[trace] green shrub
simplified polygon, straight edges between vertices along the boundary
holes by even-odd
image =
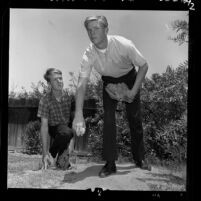
[[[179,162],[186,161],[187,153],[187,122],[185,116],[180,119],[175,121],[171,121],[170,123],[164,126],[160,129],[158,129],[154,127],[153,123],[146,126],[145,127],[145,143],[146,151],[147,155],[151,156],[155,156],[160,159],[162,160],[173,161],[177,161]]]
[[[31,121],[33,122],[29,122],[26,127],[24,136],[23,136],[25,144],[25,152],[28,154],[41,154],[42,152],[42,146],[40,136],[40,128],[41,124],[40,121]]]
[[[99,160],[103,159],[102,158],[102,147],[103,139],[102,135],[103,131],[103,120],[99,117],[101,116],[100,113],[97,113],[94,118],[90,117],[88,117],[86,121],[88,125],[89,138],[88,139],[88,144],[90,148],[90,150],[93,156],[94,157]]]

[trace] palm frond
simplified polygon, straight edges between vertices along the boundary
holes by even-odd
[[[180,44],[178,45],[181,45],[186,42],[186,43],[188,42],[188,38],[189,32],[188,33],[189,27],[188,22],[184,20],[176,20],[172,22],[171,25],[172,29],[178,33],[175,37],[168,37],[169,40],[173,40],[175,42]]]

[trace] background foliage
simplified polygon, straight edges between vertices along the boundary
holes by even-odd
[[[33,121],[35,122],[30,122],[27,124],[25,132],[23,136],[25,144],[25,153],[30,154],[42,154],[42,147],[40,133],[40,121]]]

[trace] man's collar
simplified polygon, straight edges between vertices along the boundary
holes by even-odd
[[[56,98],[52,90],[51,90],[50,94],[51,98],[55,99],[56,101]],[[62,90],[61,93],[62,93],[61,98],[64,96],[64,90]]]

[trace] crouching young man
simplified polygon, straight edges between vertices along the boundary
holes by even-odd
[[[38,112],[37,116],[41,118],[41,129],[42,151],[43,151],[42,156],[43,168],[46,169],[50,166],[55,166],[64,170],[69,169],[71,166],[69,160],[69,146],[73,140],[73,130],[68,127],[70,116],[71,101],[70,101],[69,97],[64,94],[63,89],[63,82],[62,73],[59,69],[49,68],[44,75],[44,78],[47,82],[48,86],[50,89],[41,99],[39,103]],[[50,138],[53,138],[53,143],[50,143]]]

